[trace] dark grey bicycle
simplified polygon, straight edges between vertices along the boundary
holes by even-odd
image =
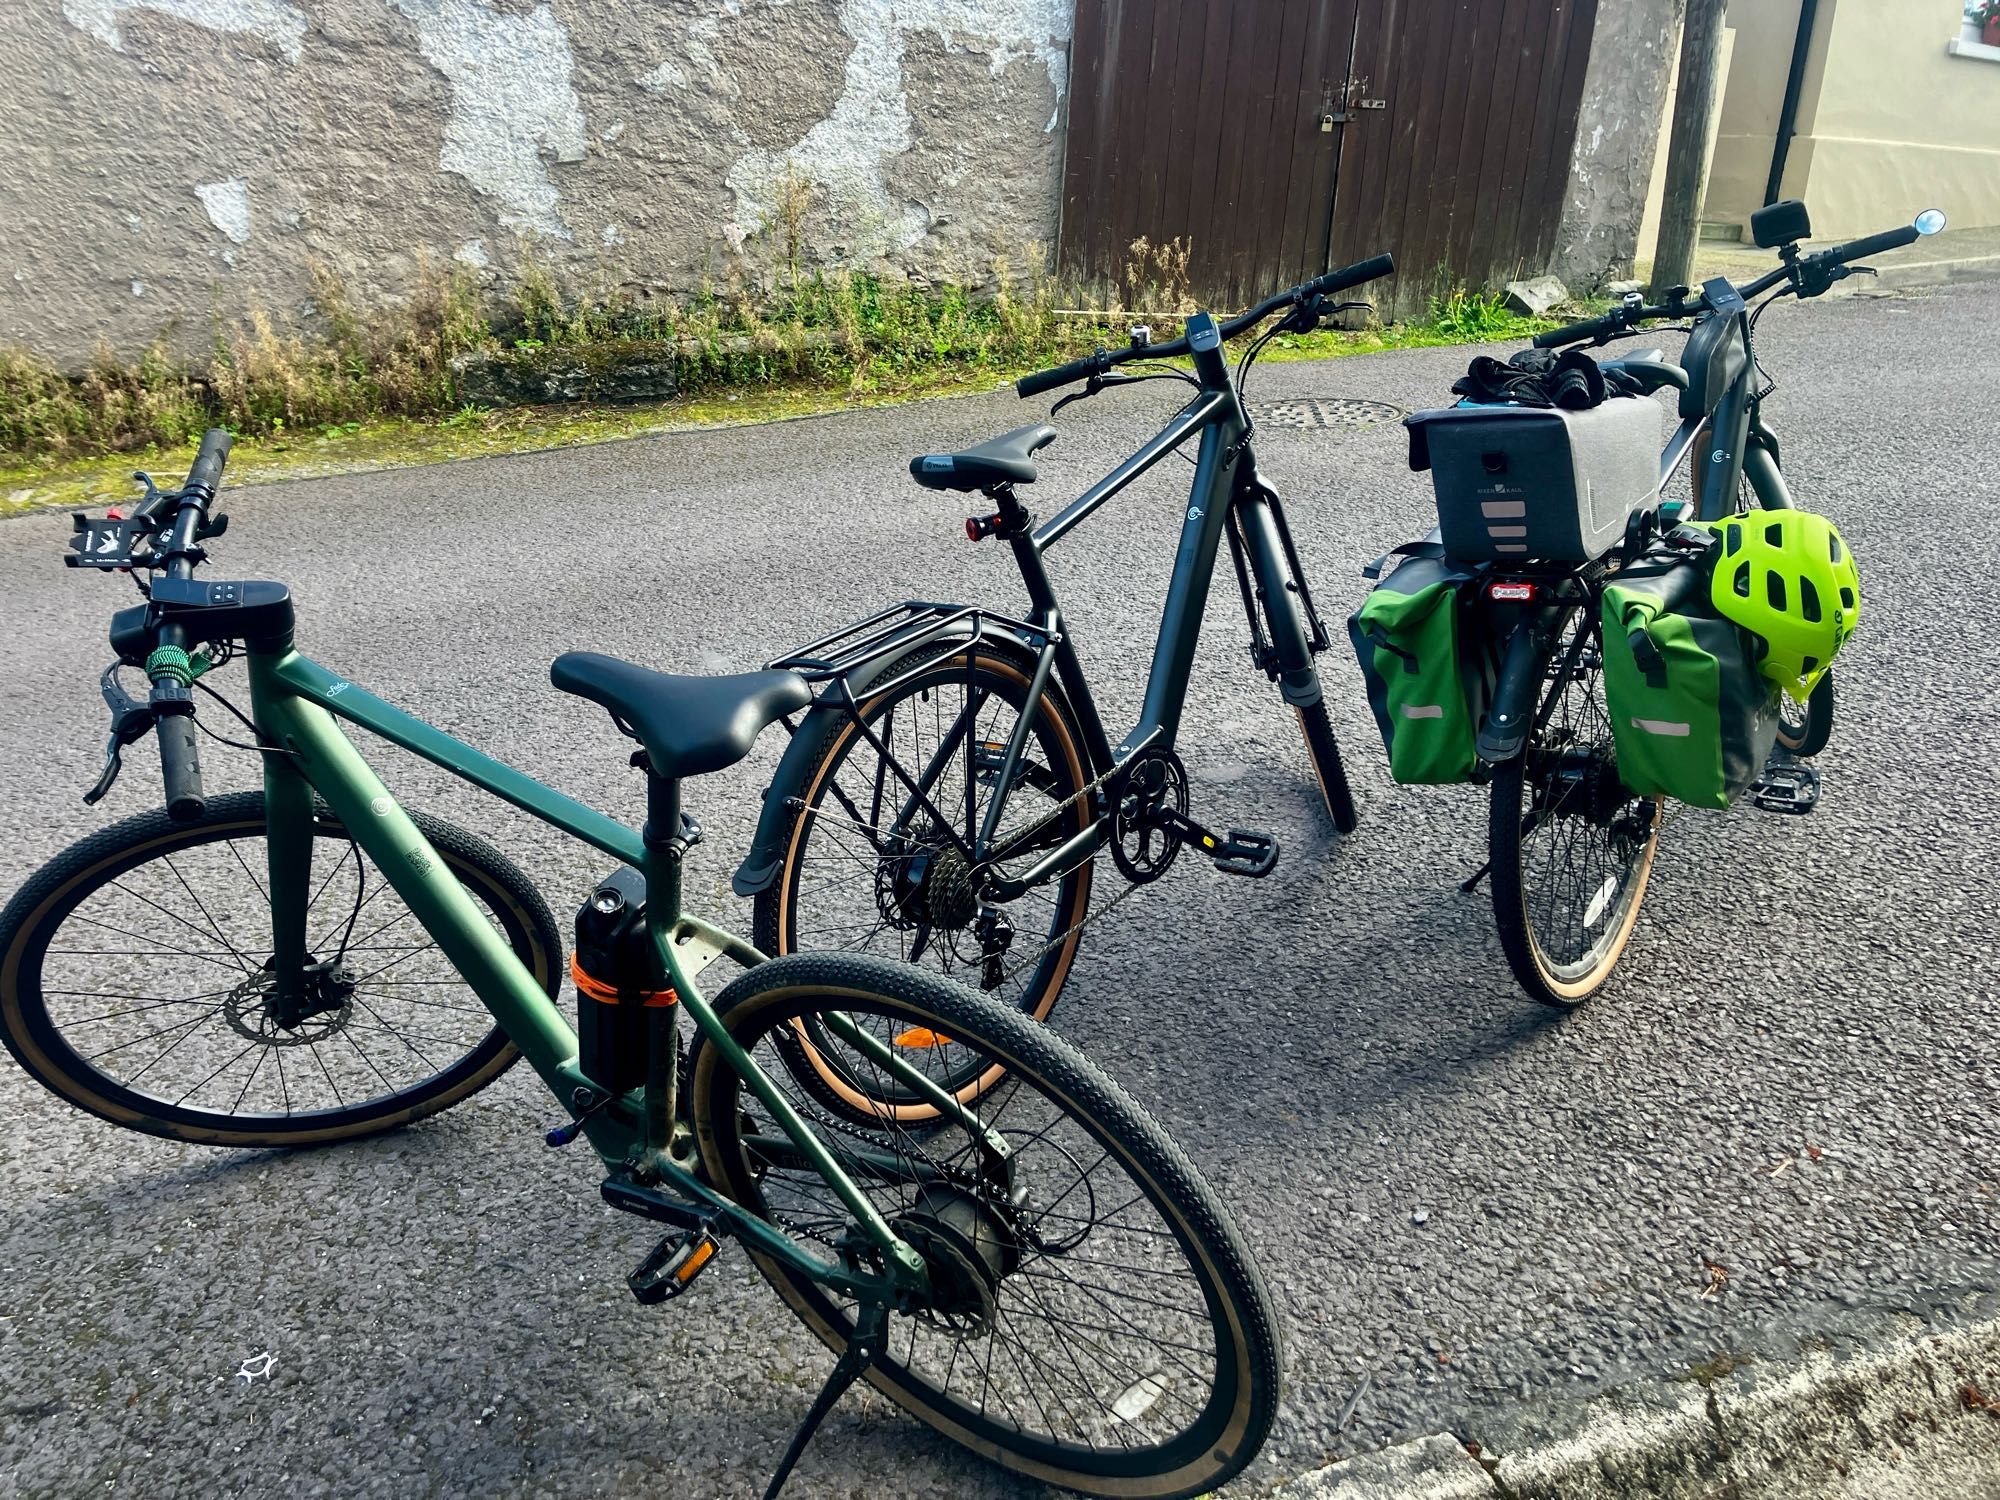
[[[1120,874],[1135,887],[1159,879],[1188,844],[1228,874],[1267,876],[1280,854],[1276,837],[1252,830],[1209,831],[1190,817],[1187,775],[1174,749],[1214,565],[1225,537],[1249,624],[1252,657],[1297,714],[1329,818],[1342,833],[1355,827],[1355,812],[1313,660],[1331,641],[1313,603],[1277,492],[1258,475],[1240,388],[1261,349],[1279,333],[1308,331],[1353,304],[1328,300],[1394,270],[1387,254],[1288,289],[1226,323],[1202,311],[1187,319],[1183,337],[1159,345],[1135,328],[1131,342],[1019,380],[1022,398],[1082,382],[1051,411],[1109,388],[1151,380],[1185,380],[1196,392],[1157,436],[1039,528],[1019,495],[1038,475],[1033,455],[1058,435],[1046,422],[1021,428],[967,451],[913,459],[912,476],[928,488],[985,495],[994,510],[966,521],[968,537],[1006,540],[1032,605],[1026,619],[961,604],[908,601],[774,660],[821,685],[768,790],[756,839],[733,884],[755,900],[755,941],[774,955],[824,946],[878,952],[968,981],[1039,1019],[1048,1016],[1068,975],[1089,910],[1094,857],[1107,847]],[[1114,743],[1104,727],[1043,560],[1045,552],[1156,464],[1198,438],[1193,477],[1139,721]],[[921,1121],[933,1107],[917,1097],[889,1100],[830,1061],[832,1050],[804,1030],[794,1035],[793,1071],[830,1107],[873,1118],[888,1103]],[[1263,327],[1231,376],[1224,342]],[[971,1099],[994,1080],[969,1073],[959,1081]],[[1191,356],[1192,370],[1165,362]]]
[[[1465,884],[1468,891],[1490,869],[1498,933],[1515,977],[1532,996],[1553,1006],[1574,1006],[1603,985],[1629,942],[1649,878],[1661,827],[1659,799],[1634,796],[1618,782],[1603,681],[1602,590],[1622,566],[1684,518],[1714,521],[1745,510],[1789,510],[1794,504],[1781,471],[1779,441],[1762,417],[1762,402],[1773,389],[1753,354],[1753,329],[1764,310],[1784,295],[1812,298],[1866,267],[1854,264],[1942,230],[1945,216],[1931,209],[1913,224],[1815,252],[1798,249],[1811,230],[1804,204],[1789,200],[1762,208],[1751,219],[1757,246],[1780,251],[1780,266],[1740,287],[1723,278],[1672,290],[1655,306],[1633,293],[1604,315],[1535,336],[1538,348],[1607,343],[1664,331],[1641,326],[1671,319],[1689,334],[1678,364],[1656,349],[1602,363],[1648,390],[1674,389],[1680,422],[1660,458],[1658,504],[1633,511],[1622,548],[1584,563],[1481,563],[1474,592],[1479,635],[1493,646],[1499,675],[1477,742],[1483,777],[1491,776],[1489,864]],[[1829,670],[1804,706],[1793,706],[1776,733],[1781,749],[1750,789],[1756,805],[1777,812],[1809,813],[1817,798],[1818,774],[1800,759],[1824,749],[1834,721],[1833,679]],[[1685,463],[1691,494],[1684,499],[1667,492]]]

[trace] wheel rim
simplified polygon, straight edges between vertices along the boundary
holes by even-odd
[[[919,966],[982,990],[1008,1005],[1045,1019],[1060,992],[1080,936],[1076,929],[1088,904],[1091,870],[1089,863],[1001,908],[979,903],[965,895],[963,855],[936,831],[936,820],[883,765],[880,753],[849,719],[840,724],[795,820],[781,876],[777,951],[863,951]],[[962,655],[934,664],[910,685],[862,704],[863,721],[925,790],[933,808],[956,813],[952,824],[962,839],[979,828],[1030,681],[1013,663],[983,655],[970,693]],[[1065,834],[1084,827],[1090,810],[1059,811],[1085,782],[1081,749],[1055,714],[1039,712],[1009,796],[999,841],[1058,815],[1050,827]],[[801,1054],[836,1098],[868,1114],[882,1103],[836,1062],[838,1053],[808,1020],[796,1028]],[[996,914],[1012,936],[997,966],[1002,980],[994,985],[984,924]],[[952,1091],[970,1099],[999,1075],[968,1068],[948,1078]],[[931,1108],[898,1091],[887,1099],[907,1121],[930,1118]],[[965,755],[938,752],[970,741],[976,747],[969,807]],[[935,778],[921,774],[936,759]]]
[[[1526,931],[1538,966],[1553,991],[1566,998],[1589,992],[1616,960],[1629,937],[1649,875],[1660,826],[1660,800],[1631,794],[1617,779],[1614,742],[1602,685],[1602,647],[1595,610],[1577,609],[1567,619],[1551,660],[1550,677],[1524,757],[1520,806],[1520,883]]]
[[[372,864],[329,818],[316,819],[307,944],[321,971],[309,989],[308,1013],[288,1029],[273,1018],[262,817],[177,832],[110,857],[66,886],[25,933],[35,944],[8,959],[28,1039],[114,1111],[198,1130],[299,1133],[446,1092],[493,1066],[507,1052],[488,1012]],[[468,866],[441,850],[480,910],[519,954],[534,948],[521,917]]]
[[[1033,1207],[1010,1224],[982,1218],[981,1257],[957,1254],[930,1269],[954,1293],[951,1306],[893,1319],[888,1356],[870,1378],[886,1393],[955,1438],[1018,1468],[1046,1474],[1155,1475],[1185,1467],[1214,1472],[1213,1454],[1240,1439],[1247,1360],[1238,1338],[1215,1334],[1223,1301],[1179,1220],[1164,1213],[1142,1169],[1094,1123],[1080,1119],[1036,1070],[991,1041],[959,1037],[958,1047],[984,1052],[1006,1081],[981,1101],[982,1118],[1005,1135]],[[872,1149],[950,1176],[944,1187],[856,1175],[884,1218],[899,1226],[947,1218],[944,1250],[967,1245],[967,1224],[949,1224],[950,1202],[971,1193],[991,1215],[1002,1192],[983,1180],[971,1139],[959,1126],[902,1127],[884,1110],[871,1130],[828,1117],[768,1057],[771,1041],[813,1012],[835,1005],[875,1035],[950,1024],[919,1005],[818,985],[774,991],[731,1009],[725,1022],[833,1150]],[[832,1264],[848,1219],[831,1189],[760,1121],[765,1115],[710,1048],[695,1057],[691,1087],[704,1160],[725,1191],[814,1246]],[[855,1305],[777,1263],[759,1258],[763,1272],[832,1347],[844,1347]],[[974,1312],[962,1292],[977,1279],[983,1304]]]

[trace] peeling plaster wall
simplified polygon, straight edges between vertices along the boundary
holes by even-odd
[[[533,256],[588,281],[666,292],[693,290],[744,253],[765,263],[795,230],[802,260],[918,277],[984,281],[998,253],[1018,263],[1055,234],[1072,0],[403,0],[7,0],[0,4],[0,57],[14,83],[0,99],[0,338],[76,364],[102,341],[129,355],[163,333],[185,348],[205,344],[212,319],[262,306],[282,314],[310,311],[311,265],[326,264],[362,302],[406,294],[422,256],[457,260],[497,287]]]
[[[1565,210],[1551,269],[1575,289],[1591,288],[1631,273],[1660,133],[1665,128],[1664,107],[1678,61],[1676,50],[1684,0],[1600,0],[1581,102]]]

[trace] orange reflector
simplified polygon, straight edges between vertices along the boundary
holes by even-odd
[[[950,1044],[952,1038],[924,1027],[915,1027],[902,1032],[894,1038],[894,1045],[900,1048],[915,1050],[932,1049]]]
[[[705,1236],[694,1244],[683,1263],[672,1272],[675,1280],[683,1284],[689,1283],[718,1251],[718,1242],[712,1237]]]

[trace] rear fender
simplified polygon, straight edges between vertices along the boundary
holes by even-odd
[[[790,800],[801,796],[826,743],[848,716],[841,693],[829,682],[821,691],[792,736],[770,784],[763,793],[763,805],[749,851],[731,879],[732,889],[739,897],[750,897],[769,889],[776,883],[783,861]],[[848,671],[844,680],[856,701],[864,700],[875,684],[890,677],[905,659],[907,652],[889,651]],[[1018,652],[1027,666],[1035,661],[1036,645],[1024,633],[990,619],[981,621],[982,639],[987,645]],[[973,627],[969,620],[963,628],[930,638],[922,644],[946,646],[943,656],[972,639]],[[1051,679],[1047,692],[1060,693],[1060,687]]]
[[[1491,704],[1477,737],[1477,752],[1481,760],[1490,765],[1501,765],[1518,757],[1528,737],[1543,680],[1543,665],[1546,647],[1540,623],[1535,617],[1521,619],[1509,639]]]

